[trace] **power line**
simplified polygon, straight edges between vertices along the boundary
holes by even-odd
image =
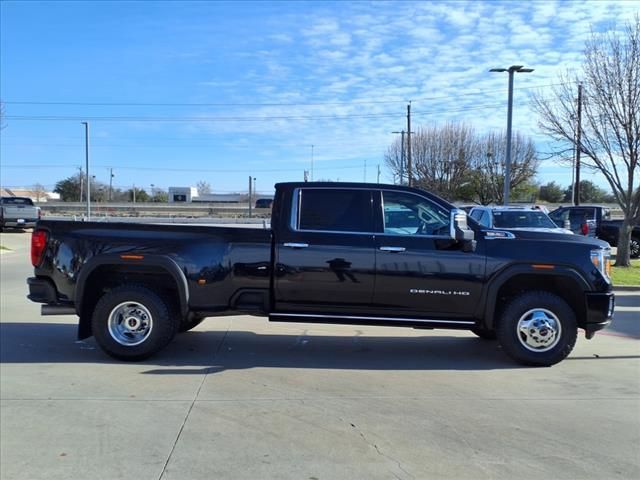
[[[321,106],[344,105],[356,105],[379,104],[402,103],[406,102],[408,98],[398,98],[386,100],[359,100],[340,102],[293,102],[289,103],[271,102],[262,103],[246,102],[248,103],[238,102],[221,103],[213,102],[106,102],[82,101],[35,101],[31,100],[9,101],[2,101],[7,105],[45,105],[68,106],[143,106],[147,107],[151,106],[168,107],[240,107],[244,106],[251,107],[294,106]],[[519,87],[513,90],[523,90],[539,88],[544,88],[563,85],[576,82],[562,82],[558,83],[526,86]],[[503,91],[503,88],[478,90],[477,92],[457,93],[456,97],[466,96],[483,95],[489,92],[494,92]],[[450,99],[452,95],[441,95],[443,96],[420,97],[412,98],[412,102],[437,100],[442,99]]]
[[[83,120],[113,122],[123,121],[130,122],[191,122],[244,121],[253,122],[283,120],[340,120],[354,118],[405,118],[405,113],[388,113],[352,114],[340,115],[319,115],[297,116],[293,115],[271,116],[209,117],[154,117],[132,116],[86,116],[22,115],[5,116],[6,120],[49,121],[79,121]],[[470,107],[462,107],[458,109],[454,109],[423,111],[413,111],[414,115],[430,115],[446,113],[458,113],[502,106],[504,102],[496,102],[488,104],[483,104]]]
[[[249,168],[245,169],[208,169],[186,168],[139,167],[110,165],[94,165],[94,168],[108,168],[112,167],[120,170],[169,172],[212,173],[249,173],[258,172],[262,173],[279,172],[296,172],[300,171],[302,167],[290,168],[262,169]],[[59,168],[77,168],[76,164],[13,164],[9,165],[2,165],[2,168],[40,168],[44,169]],[[316,167],[315,170],[338,170],[357,169],[362,168],[361,164],[352,166],[326,167]]]

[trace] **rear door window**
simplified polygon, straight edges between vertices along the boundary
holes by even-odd
[[[302,189],[300,193],[298,221],[297,225],[299,230],[369,233],[374,232],[371,191],[365,190],[325,189],[318,188],[316,189]]]

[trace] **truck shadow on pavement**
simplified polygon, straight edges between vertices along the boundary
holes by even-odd
[[[209,374],[229,370],[257,368],[345,369],[364,370],[487,370],[524,368],[507,357],[496,342],[481,340],[470,333],[466,336],[450,336],[442,331],[419,336],[368,336],[356,329],[354,334],[337,335],[260,333],[240,330],[210,330],[200,327],[193,331],[178,335],[170,345],[151,358],[136,364],[150,368],[140,373],[152,375],[174,375]],[[91,338],[80,342],[75,341],[77,328],[74,324],[44,323],[14,323],[2,322],[0,326],[0,364],[21,363],[103,363],[122,363],[105,355]],[[623,358],[640,358],[639,354]]]

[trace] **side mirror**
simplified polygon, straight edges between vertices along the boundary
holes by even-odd
[[[461,242],[472,242],[474,239],[474,231],[469,228],[467,222],[467,216],[466,212],[460,209],[452,209],[450,216],[450,235],[452,239]]]

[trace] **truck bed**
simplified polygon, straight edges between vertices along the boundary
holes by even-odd
[[[90,277],[101,272],[100,265],[115,261],[125,266],[136,274],[145,275],[154,275],[154,269],[162,267],[175,271],[176,281],[184,284],[189,310],[204,311],[215,311],[229,308],[229,299],[237,298],[242,290],[269,290],[271,256],[271,231],[266,229],[179,225],[84,222],[45,220],[38,223],[38,228],[49,232],[47,254],[42,264],[35,272],[37,276],[49,277],[54,283],[61,300],[73,303],[76,298],[81,298],[82,290],[90,284]]]

